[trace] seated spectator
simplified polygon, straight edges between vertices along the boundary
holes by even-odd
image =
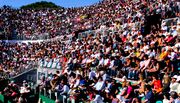
[[[158,62],[153,58],[152,58],[150,62],[151,62],[151,63],[147,70],[145,71],[149,72],[147,73],[151,75],[158,72],[160,67]]]
[[[163,103],[169,103],[170,102],[169,99],[170,101],[169,97],[169,93],[168,93],[164,94],[164,96]]]
[[[162,88],[161,79],[160,81],[156,75],[153,75],[152,78],[153,79],[151,84],[153,87],[153,92],[157,93],[161,93],[162,92]]]
[[[172,91],[177,92],[179,92],[177,90],[179,85],[180,84],[176,81],[178,77],[179,76],[175,75],[170,79],[172,79],[170,85],[170,92],[174,92]]]
[[[131,82],[127,82],[126,85],[127,87],[125,91],[123,91],[125,92],[121,94],[120,99],[121,102],[131,102],[133,97],[133,89],[130,83]]]
[[[62,89],[60,91],[60,95],[67,95],[69,91],[69,87],[66,82],[67,81],[62,80],[61,82],[62,86]]]
[[[112,95],[114,96],[111,96],[112,100],[112,103],[119,103],[119,99],[115,97],[117,96],[116,95]]]
[[[170,94],[170,103],[179,103],[180,101],[178,98],[178,96],[177,92],[172,91]]]
[[[98,91],[94,91],[95,96],[93,100],[94,103],[104,103],[103,100],[103,99]]]
[[[105,84],[102,78],[103,77],[99,77],[98,82],[93,86],[95,90],[100,91],[101,91],[105,88]]]
[[[138,96],[143,96],[145,92],[146,79],[143,79],[143,75],[141,73],[139,76],[139,81],[138,81],[136,85],[136,83],[132,85],[137,87],[138,88],[133,91],[137,92],[139,93],[137,94],[141,94]]]
[[[150,85],[147,85],[145,88],[145,100],[142,100],[142,103],[153,103],[154,101],[154,94],[152,90]]]
[[[170,89],[169,85],[170,87],[170,79],[168,74],[166,73],[163,77],[162,81],[163,89],[162,91],[165,93],[169,93],[168,92]]]
[[[50,82],[51,88],[54,92],[56,85],[57,87],[58,81],[58,77],[55,73],[53,76],[53,78]]]

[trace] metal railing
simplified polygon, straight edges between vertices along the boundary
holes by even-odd
[[[17,69],[19,70],[15,71],[15,74],[11,74],[7,72],[1,71],[0,74],[0,78],[12,79],[17,77],[25,73],[37,68],[38,66],[38,64],[36,62],[32,61],[29,63],[24,67],[21,67]]]

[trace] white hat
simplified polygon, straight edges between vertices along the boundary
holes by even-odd
[[[179,76],[175,75],[171,78],[173,78],[177,79],[178,77]]]

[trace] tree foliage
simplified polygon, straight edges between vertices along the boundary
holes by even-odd
[[[63,8],[59,6],[58,6],[55,4],[51,2],[43,1],[39,2],[38,2],[26,5],[22,6],[21,9],[38,9],[51,8]]]

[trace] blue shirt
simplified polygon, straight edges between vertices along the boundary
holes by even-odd
[[[147,94],[145,96],[145,100],[148,100],[148,103],[149,103],[153,102],[154,96],[153,92],[151,91],[147,92]]]

